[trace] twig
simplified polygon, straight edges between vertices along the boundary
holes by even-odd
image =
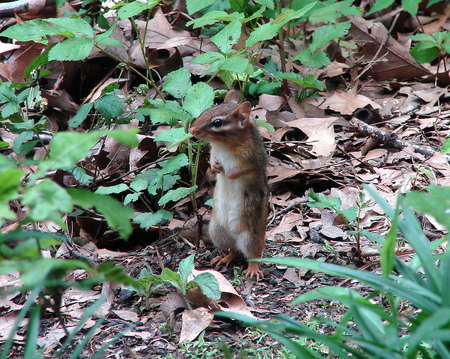
[[[414,149],[414,152],[422,154],[426,156],[432,156],[441,153],[429,146],[418,145],[405,142],[398,138],[395,133],[389,133],[366,123],[356,117],[352,117],[349,123],[357,129],[361,134],[374,138],[378,142],[383,144],[391,148],[401,150],[407,147],[410,147]],[[450,163],[450,155],[443,154],[446,161]]]
[[[0,18],[8,17],[12,17],[17,13],[25,13],[29,11],[30,9],[30,4],[29,0],[19,0],[17,1],[4,3],[0,3]],[[52,6],[56,4],[56,0],[46,0],[45,2],[45,6]]]

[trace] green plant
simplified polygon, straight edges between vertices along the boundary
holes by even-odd
[[[342,208],[342,202],[339,197],[329,197],[321,193],[316,193],[311,189],[308,195],[308,200],[307,205],[310,207],[325,208],[335,212],[343,221],[348,230],[348,234],[354,236],[356,244],[356,252],[359,256],[361,252],[361,237],[364,236],[373,242],[381,242],[384,240],[381,236],[366,230],[360,230],[360,213],[370,202],[370,200],[366,200],[363,192],[358,193],[358,199],[355,206],[352,206],[345,209]]]
[[[220,292],[219,285],[215,277],[210,273],[205,272],[198,275],[190,280],[189,278],[191,275],[194,268],[194,255],[191,255],[181,261],[179,267],[179,271],[175,272],[167,268],[163,268],[161,275],[154,275],[148,268],[143,268],[134,287],[137,291],[138,295],[143,295],[146,299],[146,306],[148,310],[148,299],[153,291],[155,290],[154,285],[169,285],[178,291],[184,300],[188,308],[192,309],[191,305],[187,297],[187,292],[194,287],[199,287],[202,293],[209,298],[217,300],[220,299]]]
[[[267,261],[275,263],[300,267],[357,280],[369,286],[372,292],[365,297],[354,290],[340,287],[323,287],[304,294],[295,300],[293,304],[320,298],[339,301],[349,308],[339,323],[326,318],[318,318],[319,322],[328,326],[330,334],[324,334],[307,327],[302,323],[279,315],[276,322],[260,321],[240,315],[223,313],[219,315],[240,319],[246,324],[262,329],[278,340],[299,358],[317,358],[322,357],[315,351],[300,345],[286,333],[294,334],[311,339],[324,344],[339,358],[347,358],[349,354],[358,358],[445,358],[450,357],[450,307],[448,281],[450,274],[450,254],[434,251],[447,237],[440,241],[429,243],[418,222],[411,208],[433,215],[442,224],[450,229],[450,222],[447,211],[449,203],[442,198],[449,198],[450,188],[430,186],[428,194],[412,192],[398,200],[397,208],[393,208],[372,189],[366,188],[382,207],[393,222],[383,246],[380,259],[382,274],[356,270],[345,267],[300,258],[273,258]],[[408,264],[395,256],[395,245],[398,229],[414,249],[416,254]]]
[[[446,69],[446,60],[450,52],[450,40],[449,31],[444,31],[442,32],[438,32],[431,34],[416,34],[411,37],[412,40],[416,42],[410,51],[411,55],[420,63],[426,63],[431,62],[439,58],[443,62],[444,66],[444,72]]]

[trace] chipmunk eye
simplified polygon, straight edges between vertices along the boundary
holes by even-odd
[[[215,127],[221,127],[223,123],[223,120],[219,119],[217,119],[213,121],[212,124]]]

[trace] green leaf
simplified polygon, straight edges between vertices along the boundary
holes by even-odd
[[[240,74],[244,74],[246,71],[250,63],[248,59],[246,58],[234,57],[232,57],[225,60],[220,64],[219,68],[223,70],[234,72]]]
[[[306,5],[301,9],[296,11],[288,10],[279,15],[276,19],[269,23],[262,25],[252,32],[246,42],[246,46],[249,47],[255,46],[254,45],[259,42],[271,39],[277,35],[279,29],[283,26],[288,22],[292,20],[297,19],[301,17],[315,5],[315,3],[311,3]]]
[[[180,143],[192,137],[193,136],[189,133],[185,133],[185,132],[184,128],[172,128],[163,132],[162,132],[155,136],[155,141],[164,141],[169,142],[173,145],[172,146]]]
[[[191,87],[185,98],[185,101],[183,105],[183,108],[194,117],[198,117],[200,114],[213,105],[214,98],[214,94],[213,90],[210,86],[203,82],[200,82]]]
[[[87,174],[84,168],[78,167],[74,167],[72,170],[72,174],[77,181],[86,186],[92,183],[93,179],[93,177]]]
[[[345,22],[328,24],[320,27],[315,30],[312,37],[312,41],[310,47],[311,52],[314,53],[319,50],[323,47],[329,45],[332,40],[345,36],[348,32],[351,25],[350,20]]]
[[[24,76],[27,77],[31,74],[32,71],[48,64],[49,62],[48,56],[49,50],[52,46],[48,48],[47,48],[42,54],[33,58],[29,66],[26,67],[24,71]]]
[[[185,97],[187,93],[192,86],[191,77],[189,70],[183,67],[175,71],[170,72],[167,76],[163,86],[163,90],[167,92],[171,95],[176,98],[181,98]]]
[[[207,11],[203,16],[196,19],[190,21],[185,25],[195,28],[202,27],[208,25],[212,25],[219,21],[224,22],[230,22],[236,19],[242,20],[246,16],[242,13],[235,12],[228,14],[227,12],[219,10]]]
[[[17,40],[18,41],[30,41],[42,38],[48,35],[55,35],[58,31],[53,27],[52,27],[41,19],[33,19],[10,27],[1,33],[2,36]],[[43,39],[41,42],[47,43],[47,39]]]
[[[354,15],[355,16],[361,16],[361,10],[357,8],[352,6],[353,2],[351,0],[347,1],[338,1],[334,3],[329,3],[319,2],[315,8],[311,12],[311,14],[308,18],[310,22],[314,25],[318,23],[325,22],[331,22],[342,16]]]
[[[180,277],[182,282],[185,286],[188,282],[188,278],[191,274],[193,269],[194,269],[194,257],[196,257],[192,254],[180,262],[179,269]]]
[[[78,61],[83,60],[87,58],[91,52],[94,44],[92,40],[81,38],[70,38],[63,41],[54,45],[50,50],[48,56],[48,60],[67,61]]]
[[[308,195],[308,206],[313,207],[325,208],[330,209],[336,211],[340,210],[342,203],[339,197],[331,197],[331,198],[327,196],[322,193],[315,193],[313,189],[311,189]]]
[[[431,215],[440,223],[450,230],[450,187],[442,187],[433,185],[428,187],[428,194],[420,192],[412,191],[406,195],[406,204],[410,207],[418,211]]]
[[[132,228],[130,220],[134,212],[133,209],[126,207],[121,203],[115,199],[107,195],[100,195],[83,189],[70,188],[66,189],[72,198],[73,203],[85,208],[94,208],[103,215],[111,228],[118,230],[119,234],[126,240],[132,232]]]
[[[14,219],[16,216],[16,214],[10,210],[9,201],[15,199],[19,196],[19,190],[21,186],[21,178],[24,174],[24,172],[16,168],[6,168],[0,172],[0,227],[3,223],[2,219]]]
[[[346,219],[350,222],[356,220],[357,216],[357,209],[355,206],[351,206],[351,207],[338,211],[339,215],[340,214]]]
[[[182,281],[179,273],[174,272],[171,270],[167,268],[163,268],[160,276],[165,282],[165,283],[170,285],[181,292],[183,294],[185,294],[185,287]]]
[[[189,14],[192,14],[203,9],[208,6],[209,6],[214,3],[215,0],[186,0],[187,9]]]
[[[222,54],[217,52],[206,52],[208,53],[201,54],[195,57],[192,61],[192,63],[206,64],[210,64],[218,60],[224,60],[225,58],[226,57]]]
[[[193,280],[200,288],[202,293],[208,297],[214,300],[219,300],[221,297],[221,293],[218,282],[216,278],[212,273],[204,272],[195,277]]]
[[[163,221],[164,220],[169,220],[173,218],[173,214],[169,212],[164,210],[158,210],[157,212],[153,213],[143,213],[139,214],[133,218],[134,222],[139,224],[141,228],[145,230],[149,230],[152,227],[157,225]]]
[[[237,43],[241,35],[242,24],[238,19],[234,19],[233,21],[226,26],[224,28],[211,38],[211,39],[223,53],[228,54],[231,52],[233,45]]]
[[[399,210],[398,205],[392,222],[392,225],[387,235],[382,247],[380,255],[380,263],[382,271],[383,276],[387,277],[392,274],[394,267],[394,262],[396,253],[395,252],[395,248],[397,236],[399,216]]]
[[[110,94],[106,94],[98,99],[94,104],[94,106],[105,119],[112,119],[118,117],[124,113],[124,100],[116,95]]]
[[[189,160],[186,154],[181,153],[171,158],[167,161],[159,172],[159,175],[177,173],[181,168],[186,166],[189,164]]]
[[[86,118],[92,108],[93,104],[94,103],[86,103],[84,104],[78,108],[77,112],[74,117],[70,120],[68,124],[69,126],[74,128],[79,126]]]
[[[448,139],[444,141],[443,145],[441,147],[441,151],[443,154],[447,154],[450,153],[450,138],[448,138]]]
[[[34,136],[34,132],[30,131],[25,131],[21,133],[14,139],[12,148],[14,152],[18,155],[22,156],[25,155],[31,151],[34,147],[38,141],[39,140],[28,141],[31,140]]]
[[[45,21],[54,24],[58,33],[68,32],[71,33],[77,37],[81,37],[85,36],[91,39],[94,37],[93,29],[91,25],[85,20],[81,18],[66,18],[60,17],[62,18],[57,18],[45,19]]]
[[[117,185],[111,186],[106,186],[108,187],[102,186],[98,187],[96,191],[94,192],[97,194],[105,195],[110,194],[116,194],[121,193],[128,190],[130,188],[124,183],[122,183]]]
[[[64,189],[50,179],[46,179],[33,187],[28,187],[24,193],[22,203],[29,207],[28,214],[31,220],[36,221],[52,220],[60,224],[64,225],[61,219],[61,213],[71,212],[73,205],[71,197]]]
[[[149,9],[153,8],[160,1],[153,0],[151,0],[146,4],[139,1],[134,1],[125,5],[120,7],[117,13],[120,20],[123,20],[137,15],[143,11]]]
[[[181,187],[174,190],[170,190],[163,196],[159,199],[158,203],[161,207],[171,201],[177,201],[181,199],[185,198],[197,190],[197,186],[193,186],[191,187]]]
[[[111,130],[104,132],[109,136],[114,138],[118,141],[125,145],[130,147],[134,147],[138,146],[139,142],[138,138],[136,135],[139,131],[139,129],[135,128],[131,128],[133,129],[125,130]]]
[[[367,14],[368,15],[372,14],[375,12],[385,9],[390,6],[394,3],[394,0],[376,0],[373,6],[369,11]],[[413,17],[415,15],[414,13]]]
[[[260,4],[268,8],[273,10],[274,8],[274,0],[255,0],[255,2]]]
[[[417,15],[418,9],[418,5],[420,4],[421,0],[403,0],[402,3],[403,6],[406,11],[413,17]]]

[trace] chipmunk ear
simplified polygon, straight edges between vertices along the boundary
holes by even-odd
[[[236,90],[232,90],[228,92],[224,99],[224,102],[227,103],[239,103],[239,97],[235,91]]]
[[[247,127],[250,123],[250,118],[251,106],[250,102],[246,101],[237,107],[233,112],[233,113],[236,117],[238,120],[239,125],[244,128],[245,127]]]

